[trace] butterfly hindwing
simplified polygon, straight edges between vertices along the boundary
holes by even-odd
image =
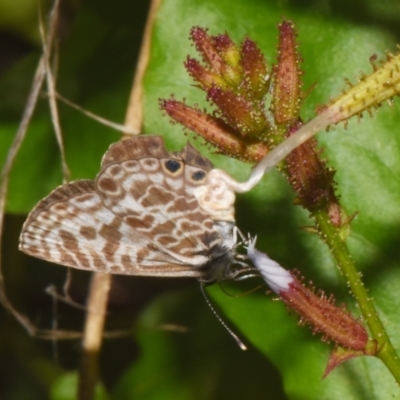
[[[179,256],[189,257],[198,254],[206,254],[209,249],[220,236],[214,229],[214,221],[204,212],[200,208],[198,202],[193,193],[195,188],[204,184],[207,172],[212,168],[212,164],[189,145],[180,153],[168,153],[161,138],[156,136],[145,136],[138,146],[131,145],[138,139],[131,139],[113,144],[103,158],[102,169],[96,179],[96,189],[107,208],[120,217],[128,224],[144,234],[155,243]]]
[[[212,168],[212,164],[188,144],[182,152],[168,153],[161,138],[156,136],[141,136],[116,143],[109,148],[102,161],[102,168],[95,182],[86,180],[73,182],[56,189],[38,204],[28,217],[24,225],[20,240],[20,249],[30,255],[67,266],[94,271],[125,274],[159,276],[190,276],[200,278],[203,273],[201,268],[213,258],[213,247],[221,245],[220,233],[214,229],[213,220],[201,210],[193,193],[194,189],[203,183],[208,170]]]

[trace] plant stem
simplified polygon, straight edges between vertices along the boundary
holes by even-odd
[[[84,336],[82,342],[82,356],[81,360],[77,395],[77,399],[82,400],[94,399],[96,385],[98,381],[99,369],[98,364],[99,354],[102,344],[109,290],[111,286],[111,276],[107,274],[96,272],[92,276],[87,307],[87,313],[85,323]]]
[[[339,229],[334,226],[325,210],[319,210],[313,214],[316,222],[318,232],[321,237],[328,246],[341,271],[345,277],[357,302],[364,320],[376,344],[376,355],[385,364],[400,385],[400,360],[381,321],[371,298],[369,297],[361,279],[361,274],[357,271],[344,241],[340,238]]]
[[[79,376],[78,395],[78,399],[92,399],[95,392],[95,388],[98,378],[97,370],[98,370],[97,362],[102,342],[105,313],[108,299],[109,288],[111,284],[111,275],[104,274],[96,272],[93,276],[90,292],[90,297],[94,303],[88,310],[85,328],[85,334],[81,367]],[[151,0],[150,7],[140,51],[137,68],[136,68],[134,81],[128,105],[124,124],[132,131],[140,133],[143,121],[142,95],[143,89],[143,77],[148,63],[150,51],[150,39],[157,11],[161,0]],[[125,134],[121,137],[124,139],[132,135]],[[91,330],[96,333],[95,337],[90,337],[92,336]],[[88,345],[84,346],[87,341]]]

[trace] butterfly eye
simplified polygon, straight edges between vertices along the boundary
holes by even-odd
[[[205,171],[197,170],[199,171],[194,172],[192,175],[192,179],[197,182],[203,180],[206,174]]]
[[[182,166],[180,162],[175,160],[166,160],[164,164],[165,167],[169,172],[174,173],[180,170]]]

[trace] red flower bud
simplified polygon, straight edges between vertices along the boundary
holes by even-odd
[[[211,100],[221,110],[221,116],[227,124],[231,126],[240,133],[243,137],[249,135],[255,135],[260,133],[268,128],[268,123],[265,115],[261,107],[256,107],[254,103],[236,94],[229,90],[224,90],[217,87],[213,87],[208,92],[208,100]]]
[[[364,327],[349,313],[342,307],[338,307],[334,304],[334,300],[333,296],[328,297],[322,292],[316,294],[305,286],[290,272],[281,267],[279,264],[269,258],[266,254],[262,253],[255,249],[255,240],[248,242],[247,251],[248,256],[259,271],[272,290],[278,294],[280,298],[284,301],[288,308],[296,312],[300,317],[302,323],[306,323],[313,327],[314,332],[318,332],[322,333],[325,340],[332,340],[337,345],[351,350],[362,351],[366,348],[368,340],[368,336]]]
[[[273,87],[272,108],[275,120],[279,124],[297,120],[302,97],[301,92],[301,78],[302,72],[299,67],[301,59],[297,51],[296,33],[294,29],[294,25],[290,22],[284,20],[279,26],[278,64],[273,67],[273,78],[274,82]]]
[[[225,82],[219,75],[208,70],[200,64],[200,62],[195,59],[188,57],[184,64],[184,65],[190,76],[195,80],[200,83],[203,89],[205,90],[209,89],[214,86],[223,87],[227,87]]]
[[[244,84],[250,97],[254,97],[257,99],[261,99],[268,92],[270,84],[270,77],[268,73],[267,63],[264,57],[254,41],[253,41],[246,37],[241,47],[242,59],[245,79]]]
[[[200,27],[193,27],[190,32],[190,36],[195,45],[196,49],[202,56],[204,62],[210,67],[212,72],[219,74],[223,63],[223,61],[218,51],[214,45],[213,41],[210,35],[207,34],[207,30]]]
[[[243,139],[234,132],[231,127],[227,126],[222,120],[211,116],[195,108],[190,107],[181,102],[173,99],[165,100],[160,100],[160,108],[168,114],[173,120],[178,122],[188,128],[199,134],[210,143],[217,147],[221,153],[232,156],[243,161],[256,163],[264,157],[269,150],[265,144]]]

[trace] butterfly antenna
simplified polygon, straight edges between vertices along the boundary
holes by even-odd
[[[213,313],[218,320],[226,330],[236,342],[238,346],[239,346],[241,350],[247,350],[246,346],[239,338],[228,326],[222,319],[215,309],[212,305],[210,301],[205,292],[203,284],[200,284],[201,291],[206,302]]]

